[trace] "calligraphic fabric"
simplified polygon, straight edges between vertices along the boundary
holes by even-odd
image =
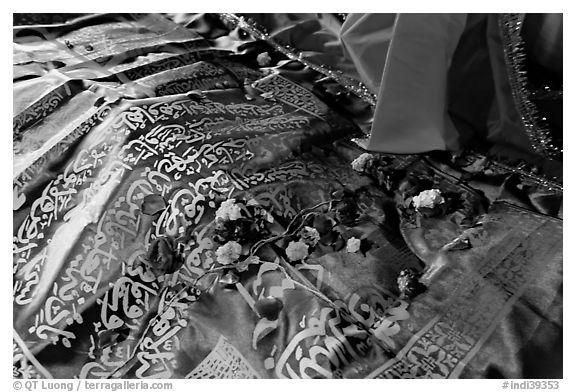
[[[562,222],[558,217],[562,196],[531,183],[532,194],[540,192],[540,209],[502,196],[500,185],[510,175],[492,172],[501,182],[494,186],[482,228],[476,232],[471,248],[442,253],[448,267],[432,281],[426,291],[412,299],[400,296],[396,277],[406,267],[420,271],[440,254],[438,249],[458,235],[453,222],[439,217],[414,230],[397,212],[395,195],[352,169],[351,162],[363,151],[349,140],[361,132],[351,116],[312,92],[311,72],[297,67],[264,68],[246,54],[243,39],[221,26],[222,36],[210,39],[161,15],[109,14],[82,17],[61,24],[23,27],[14,29],[13,316],[13,371],[16,378],[410,378],[562,377]],[[217,263],[214,240],[208,228],[222,202],[231,197],[254,201],[273,216],[272,234],[282,233],[300,212],[331,199],[334,193],[345,189],[354,192],[359,212],[354,219],[337,222],[343,236],[367,239],[369,250],[349,253],[344,246],[317,246],[307,259],[291,262],[280,244],[267,244],[258,254],[262,261],[238,272],[238,281],[223,283],[218,275],[201,294],[192,283]],[[460,174],[429,158],[389,155],[391,166],[407,173],[424,170],[434,184],[450,191],[476,195]],[[179,238],[184,258],[173,274],[156,275],[142,262],[156,238]],[[282,307],[276,317],[263,317],[257,302],[270,296],[281,300]],[[151,212],[146,209],[151,196],[162,206]]]

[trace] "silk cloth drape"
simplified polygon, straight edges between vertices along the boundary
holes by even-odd
[[[436,150],[457,150],[486,142],[529,153],[535,153],[513,98],[504,52],[505,47],[502,39],[497,14],[350,14],[344,23],[340,34],[345,54],[356,66],[363,81],[379,97],[368,148],[375,151],[398,153],[415,153]],[[561,33],[558,39],[558,28],[551,30],[548,22],[545,36],[540,31],[528,35],[534,42],[531,47],[543,48],[548,41],[547,50],[539,50],[535,61],[557,71],[560,65],[553,65],[550,59],[555,58],[557,64],[561,64]],[[561,32],[561,15],[552,15],[544,20],[558,23]],[[536,27],[531,23],[527,32],[532,33]]]
[[[472,248],[450,252],[446,257],[449,268],[422,294],[411,300],[400,298],[396,278],[403,268],[421,269],[435,259],[440,248],[460,234],[451,217],[434,219],[416,231],[406,226],[395,210],[396,200],[369,178],[355,173],[350,164],[362,151],[349,139],[360,133],[352,118],[310,91],[314,73],[293,63],[267,69],[259,67],[245,44],[261,45],[234,30],[226,30],[212,14],[195,19],[222,32],[216,37],[202,37],[198,23],[185,27],[159,15],[91,15],[62,25],[15,30],[14,89],[13,373],[15,377],[96,378],[482,378],[562,377],[562,221],[558,218],[562,195],[508,172],[476,172],[419,156],[388,156],[392,166],[409,173],[422,172],[442,191],[478,196],[470,187],[485,189],[492,203]],[[304,261],[289,263],[278,247],[270,246],[260,255],[266,261],[241,272],[236,286],[216,284],[211,291],[196,298],[194,291],[175,299],[174,294],[216,264],[212,240],[206,229],[221,201],[230,196],[255,200],[275,217],[274,232],[281,233],[299,211],[324,201],[345,188],[356,193],[361,218],[338,226],[342,233],[367,239],[372,245],[365,254],[320,247]],[[168,235],[188,238],[184,263],[173,276],[157,277],[137,261],[144,256],[155,238]],[[253,306],[259,298],[274,295],[284,304],[277,320],[263,319]],[[154,216],[144,214],[143,199],[151,195],[164,200],[167,207]],[[242,84],[249,83],[255,93],[248,98]]]

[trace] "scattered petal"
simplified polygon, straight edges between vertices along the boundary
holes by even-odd
[[[398,288],[400,292],[400,298],[412,298],[421,293],[425,291],[426,288],[419,280],[421,274],[417,273],[414,269],[410,268],[401,270],[397,279]]]
[[[238,219],[242,217],[241,209],[234,198],[223,201],[215,214],[216,219],[221,219],[224,221],[230,220],[233,221]]]
[[[275,297],[270,296],[262,298],[257,301],[255,305],[256,309],[261,316],[269,320],[273,321],[278,319],[279,314],[283,307],[283,302],[279,299]]]
[[[259,66],[268,66],[271,62],[272,59],[271,58],[268,52],[262,52],[264,53],[260,53],[257,57],[257,61]]]
[[[175,241],[170,237],[162,236],[155,239],[150,245],[146,257],[147,263],[156,274],[170,274],[176,271],[181,265],[183,260],[177,252]]]
[[[357,238],[353,237],[349,239],[348,240],[346,244],[346,249],[348,253],[355,253],[359,251],[360,250],[361,240]]]
[[[472,246],[469,239],[467,238],[463,238],[460,236],[458,237],[447,244],[443,246],[443,249],[447,251],[451,251],[460,250],[470,249]]]
[[[129,327],[123,326],[118,328],[109,330],[100,331],[98,334],[98,344],[100,348],[105,348],[120,343],[128,338],[130,331]]]
[[[317,245],[317,244],[320,240],[320,235],[317,229],[313,227],[307,226],[305,226],[300,232],[299,234],[301,241],[308,245],[313,247]]]
[[[230,264],[238,260],[241,254],[242,250],[242,246],[238,242],[234,241],[230,241],[225,244],[219,247],[216,251],[217,261],[221,264],[225,265]]]
[[[374,157],[372,154],[368,153],[364,153],[360,155],[357,158],[352,161],[351,165],[353,169],[354,170],[361,173],[366,171],[374,161]]]
[[[290,261],[297,261],[305,259],[308,255],[308,250],[309,248],[307,244],[301,241],[296,241],[298,242],[291,241],[288,245],[286,249],[286,255]]]
[[[412,202],[417,210],[423,208],[433,208],[436,206],[445,202],[445,200],[442,196],[440,190],[436,189],[428,189],[430,190],[425,190],[421,192],[416,196],[412,197]]]
[[[142,213],[148,215],[154,215],[163,210],[166,209],[166,202],[164,198],[160,195],[155,194],[151,194],[144,197],[141,207]]]

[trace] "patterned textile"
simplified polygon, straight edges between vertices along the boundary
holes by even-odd
[[[433,281],[426,292],[412,299],[401,298],[395,279],[404,268],[421,270],[440,254],[438,249],[458,235],[446,219],[434,219],[419,231],[408,227],[396,210],[396,198],[368,177],[357,174],[349,163],[363,151],[349,139],[360,132],[352,118],[310,91],[310,77],[305,70],[262,69],[242,53],[232,34],[212,40],[158,15],[104,15],[86,16],[62,26],[42,27],[42,39],[26,28],[14,30],[14,96],[13,373],[16,378],[395,378],[561,377],[562,299],[562,220],[494,197],[472,248],[444,254],[449,267]],[[274,217],[274,233],[282,233],[300,212],[327,200],[342,189],[354,190],[358,198],[359,218],[338,224],[339,232],[368,240],[373,245],[366,253],[318,247],[305,261],[289,262],[279,244],[269,244],[258,254],[265,262],[249,266],[234,284],[215,283],[202,296],[189,284],[217,263],[208,226],[221,202],[230,197],[253,199]],[[183,264],[175,273],[158,277],[141,263],[156,237],[172,236],[185,245]],[[416,156],[390,156],[391,165],[408,173],[426,170],[434,184],[459,193],[470,189],[437,162]],[[255,306],[259,299],[270,296],[281,299],[283,306],[276,321],[261,316]],[[143,202],[150,194],[164,200],[167,206],[154,216],[144,213]]]

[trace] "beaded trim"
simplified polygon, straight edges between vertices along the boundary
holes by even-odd
[[[544,187],[551,191],[563,192],[563,186],[553,181],[526,171],[518,167],[513,167],[497,161],[491,160],[491,165],[508,172],[517,173],[525,179]],[[480,153],[476,155],[481,155]]]
[[[525,131],[529,138],[533,149],[538,153],[546,158],[553,159],[559,156],[564,151],[553,145],[549,130],[545,123],[545,118],[538,115],[535,104],[530,101],[531,94],[527,87],[527,81],[526,72],[523,68],[523,62],[526,56],[524,49],[524,42],[520,35],[524,14],[503,14],[499,16],[499,26],[504,48],[504,56],[509,82],[511,86],[512,94],[516,108],[520,115]]]
[[[220,15],[224,21],[240,28],[248,33],[257,39],[263,40],[269,43],[274,49],[283,54],[290,59],[298,61],[308,67],[334,80],[342,86],[369,104],[375,106],[377,98],[375,94],[371,93],[365,85],[351,78],[346,76],[340,70],[333,70],[323,66],[318,65],[304,58],[302,53],[297,51],[296,49],[288,45],[284,45],[272,39],[268,33],[254,21],[235,14],[228,13],[224,13]]]
[[[531,100],[558,100],[563,98],[563,91],[562,87],[558,90],[553,90],[548,86],[546,85],[541,88],[537,90],[531,91],[530,96]]]

